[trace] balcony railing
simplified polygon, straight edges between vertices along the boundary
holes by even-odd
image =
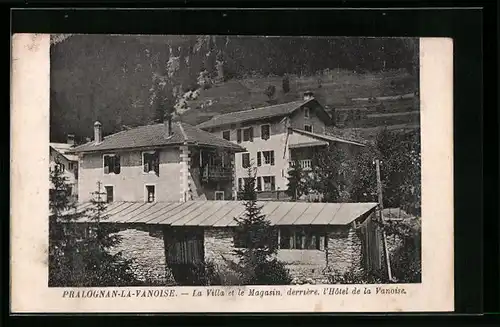
[[[213,180],[225,180],[232,179],[233,175],[233,171],[232,168],[228,167],[216,166],[205,166],[203,169],[202,177],[204,181]]]
[[[298,160],[298,163],[301,169],[305,170],[309,170],[312,169],[312,160],[310,159],[301,159],[303,160]],[[290,167],[294,167],[296,161],[290,161]]]

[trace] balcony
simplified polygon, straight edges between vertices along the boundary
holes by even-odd
[[[312,160],[310,159],[300,159],[302,160],[298,160],[298,163],[301,169],[306,170],[311,170],[312,168]],[[295,165],[295,163],[296,161],[290,161],[290,166],[292,169]]]
[[[233,172],[232,168],[228,167],[216,166],[205,166],[202,170],[202,180],[206,182],[207,181],[227,180],[231,180],[233,177]]]

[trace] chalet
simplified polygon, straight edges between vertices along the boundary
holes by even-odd
[[[349,148],[349,151],[355,151],[364,145],[360,143],[347,140],[327,134],[327,126],[333,125],[333,120],[320,103],[316,100],[311,92],[305,92],[303,100],[248,110],[229,113],[216,116],[205,122],[201,123],[197,127],[215,134],[227,140],[245,147],[247,151],[236,154],[235,166],[238,188],[242,188],[245,180],[248,176],[247,168],[251,165],[257,168],[256,178],[257,189],[261,199],[268,197],[274,198],[287,189],[287,179],[288,171],[293,163],[298,162],[303,169],[311,169],[314,152],[332,143],[340,146]]]
[[[142,126],[103,137],[101,122],[94,123],[94,140],[73,149],[71,152],[79,156],[79,178],[78,191],[80,203],[89,201],[96,190],[98,181],[102,183],[108,202],[121,201],[139,201],[146,202],[200,200],[228,200],[233,198],[234,190],[234,153],[246,150],[240,146],[184,123],[168,121],[164,123]]]
[[[89,208],[93,192],[97,191],[98,181],[104,188],[106,209],[103,215],[107,217],[105,223],[115,224],[123,229],[135,229],[163,239],[166,267],[179,279],[185,277],[190,267],[210,261],[222,264],[227,263],[234,248],[244,247],[244,235],[239,234],[235,218],[244,216],[245,207],[241,201],[235,201],[236,183],[235,154],[247,151],[241,145],[214,134],[183,123],[168,120],[161,124],[142,126],[103,137],[102,126],[98,121],[94,125],[94,140],[71,150],[79,157],[79,211]],[[369,234],[369,226],[377,203],[316,203],[265,201],[262,212],[276,229],[277,233],[276,241],[279,246],[278,258],[286,262],[295,277],[324,278],[323,270],[331,268],[342,272],[353,268],[372,267],[370,263],[377,262],[369,250],[379,248],[371,243]],[[316,142],[313,145],[326,144],[330,136],[318,135],[310,131],[298,130],[286,135],[296,144]],[[79,221],[85,230],[93,223],[84,216]],[[260,169],[267,162],[262,154]],[[307,101],[307,105],[314,109],[315,102]]]
[[[70,193],[74,196],[76,196],[78,192],[78,157],[75,155],[70,153],[74,146],[74,135],[69,134],[67,138],[67,143],[50,143],[49,146],[50,156],[49,163],[50,161],[49,168],[51,170],[57,167],[63,174],[70,189]]]

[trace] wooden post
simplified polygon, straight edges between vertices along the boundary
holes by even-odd
[[[381,178],[380,169],[380,162],[377,158],[375,161],[376,168],[377,182],[377,188],[379,207],[380,223],[382,224],[384,223],[383,212],[382,214],[383,208],[383,198]],[[390,258],[388,250],[387,243],[386,234],[384,229],[382,229],[382,235],[384,252],[387,266],[387,272],[389,280],[392,281],[392,274],[390,262]]]
[[[378,201],[381,212],[383,208],[383,202],[382,185],[381,181],[380,164],[380,160],[376,158],[375,163],[376,167],[377,185]]]

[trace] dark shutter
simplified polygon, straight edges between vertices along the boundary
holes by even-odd
[[[270,177],[271,181],[271,190],[274,191],[275,189],[275,177],[273,176]]]
[[[241,129],[237,129],[237,143],[241,143],[242,141],[242,131]]]
[[[270,161],[271,165],[275,165],[274,152],[275,151],[270,151]]]
[[[257,165],[260,166],[261,166],[262,162],[261,164],[261,152],[257,152]]]
[[[253,127],[250,127],[249,130],[250,142],[253,142]]]
[[[119,174],[121,170],[120,163],[120,156],[116,155],[114,158],[114,164],[115,162],[114,168],[114,172],[115,174]]]
[[[154,172],[155,170],[156,175],[159,175],[159,153],[157,152],[155,152],[155,155],[153,163],[154,167]]]
[[[261,191],[262,189],[262,184],[261,179],[263,178],[259,177],[255,177],[257,178],[257,191]]]

